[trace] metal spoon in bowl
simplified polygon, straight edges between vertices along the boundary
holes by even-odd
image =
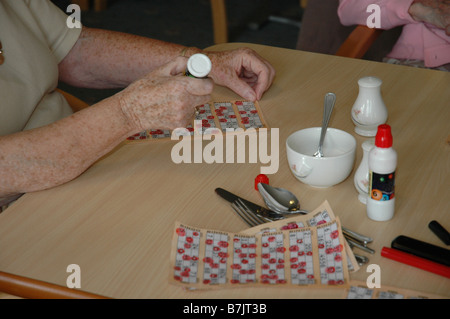
[[[285,189],[280,188],[276,188],[264,183],[258,183],[258,189],[266,204],[268,208],[278,213],[282,213],[284,214],[288,213],[297,214],[305,214],[309,212],[300,209],[300,204],[298,200],[294,194]]]
[[[323,119],[320,138],[318,149],[314,154],[313,156],[316,157],[322,157],[324,156],[322,150],[322,148],[325,136],[328,126],[328,125],[336,99],[336,95],[333,93],[327,93],[325,96],[324,104],[324,108]]]

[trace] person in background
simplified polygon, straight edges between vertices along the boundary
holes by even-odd
[[[67,182],[79,176],[97,160],[130,136],[150,128],[171,129],[185,127],[195,112],[195,106],[208,102],[215,84],[228,87],[244,98],[250,100],[259,100],[272,83],[275,75],[274,67],[255,52],[247,48],[221,52],[212,52],[123,33],[85,27],[69,28],[67,24],[67,15],[48,0],[0,0],[0,207],[4,207],[24,193],[47,189]],[[120,92],[89,107],[74,113],[65,99],[56,89],[59,81],[83,88],[124,88]],[[213,65],[209,79],[196,79],[183,76],[188,57],[199,52],[208,55]]]
[[[344,26],[357,25],[366,25],[367,19],[371,13],[366,12],[369,5],[374,4],[379,6],[381,10],[381,29],[387,30],[399,26],[403,26],[402,32],[391,52],[385,57],[384,61],[389,63],[400,64],[437,69],[446,71],[450,71],[450,1],[446,0],[397,0],[393,1],[387,0],[339,0],[338,14],[341,22]]]

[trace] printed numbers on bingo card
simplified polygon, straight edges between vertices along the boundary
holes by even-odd
[[[261,256],[262,260],[261,267],[261,282],[265,284],[284,284],[287,282],[285,274],[285,250],[283,243],[284,241],[282,233],[271,233],[262,235],[261,244]]]
[[[232,102],[215,102],[214,105],[215,112],[219,122],[220,122],[221,128],[224,133],[228,129],[232,129],[239,128],[239,124],[238,124],[236,115],[232,106]]]
[[[178,236],[176,257],[174,269],[174,279],[183,283],[196,283],[197,279],[199,260],[199,250],[200,232],[198,231],[182,227],[175,229]]]
[[[299,231],[291,231],[289,234],[289,247],[291,274],[291,281],[293,284],[302,285],[313,284],[315,283],[314,270],[314,264],[312,246],[312,235],[310,230]]]
[[[343,253],[343,246],[340,242],[339,235],[339,231],[336,223],[317,228],[319,255],[319,262],[321,277],[321,281],[323,284],[334,285],[339,285],[344,284],[345,280],[344,275],[344,268],[342,255]]]
[[[214,121],[215,118],[211,111],[209,104],[205,104],[198,107],[197,106],[198,113],[195,117],[196,122],[197,121],[201,121],[202,126],[201,127],[201,133],[204,134],[207,129],[209,129],[216,128],[215,119]]]
[[[227,270],[227,261],[229,256],[228,249],[229,244],[228,241],[229,239],[227,234],[223,234],[214,232],[207,232],[206,237],[205,253],[204,262],[204,267],[203,284],[225,284],[227,280],[226,276]]]
[[[253,102],[247,101],[238,101],[235,103],[238,109],[238,111],[240,115],[242,124],[243,124],[246,129],[251,128],[260,128],[264,126],[257,110]]]
[[[236,236],[233,239],[233,261],[231,267],[232,271],[232,275],[231,284],[239,284],[256,283],[256,256],[257,258],[256,249],[256,237]]]

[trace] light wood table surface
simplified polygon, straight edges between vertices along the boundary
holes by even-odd
[[[399,235],[405,235],[440,246],[446,247],[426,226],[432,220],[437,220],[446,228],[450,228],[449,172],[450,162],[449,128],[450,112],[450,73],[405,67],[250,44],[222,44],[211,47],[217,51],[249,45],[272,63],[278,72],[275,82],[259,103],[270,127],[280,129],[280,166],[277,173],[269,176],[272,185],[289,189],[298,196],[303,208],[313,210],[327,199],[344,226],[374,238],[375,255],[357,251],[381,266],[381,284],[450,297],[450,279],[380,257],[380,251]],[[248,227],[234,213],[229,204],[214,193],[215,187],[222,187],[262,205],[262,198],[254,189],[254,180],[263,164],[173,164],[170,151],[176,142],[170,140],[120,146],[74,181],[50,190],[27,194],[0,215],[0,270],[19,275],[65,286],[68,275],[65,268],[72,263],[81,266],[81,289],[92,293],[118,298],[341,298],[343,293],[333,289],[244,288],[189,292],[168,283],[171,240],[176,221],[199,228],[238,232]],[[396,210],[394,219],[387,222],[374,222],[367,218],[364,205],[359,203],[352,179],[362,156],[361,144],[367,139],[355,134],[349,113],[358,93],[357,79],[371,75],[383,79],[382,93],[389,112],[388,124],[392,127],[395,148],[399,156],[396,183]],[[350,177],[339,185],[325,189],[312,188],[297,181],[289,171],[285,151],[285,140],[294,130],[321,125],[325,92],[336,92],[337,101],[329,126],[351,132],[358,142],[355,167]],[[228,89],[216,87],[212,100],[234,100],[240,98]],[[350,278],[365,282],[370,273],[363,267]]]

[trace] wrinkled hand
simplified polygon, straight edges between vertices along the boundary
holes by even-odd
[[[450,0],[414,0],[412,4],[409,9],[409,13],[413,18],[415,20],[419,22],[423,22],[431,24],[446,31],[446,34],[450,36]]]
[[[195,111],[195,107],[208,102],[214,86],[213,82],[209,79],[194,79],[183,75],[187,64],[187,58],[179,57],[165,65],[164,65],[150,73],[146,76],[136,81],[121,92],[118,95],[122,111],[128,121],[136,132],[153,128],[162,129],[173,129],[186,126],[192,117]]]
[[[244,98],[253,101],[260,100],[265,91],[270,87],[275,76],[275,69],[271,66],[269,62],[264,59],[251,49],[245,48],[221,52],[205,52],[211,59],[213,66],[212,70],[209,76],[218,84],[229,88]]]

